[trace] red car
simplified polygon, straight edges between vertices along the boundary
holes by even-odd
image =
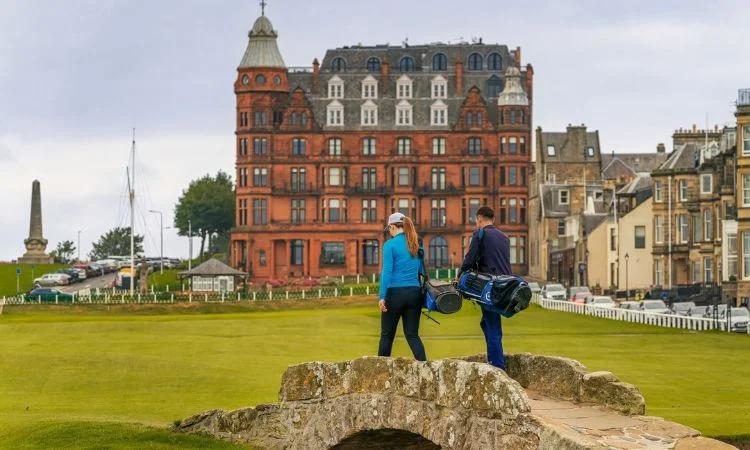
[[[571,302],[575,303],[584,304],[586,298],[593,295],[591,292],[586,291],[582,291],[574,294],[570,300]]]

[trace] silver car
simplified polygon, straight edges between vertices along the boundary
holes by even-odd
[[[649,313],[664,314],[668,314],[671,312],[663,300],[642,300],[640,310]]]
[[[730,328],[732,332],[747,333],[748,329],[748,323],[750,320],[750,313],[747,308],[741,307],[733,307],[731,309]]]
[[[564,287],[560,284],[554,283],[550,283],[545,286],[542,290],[542,295],[545,299],[552,300],[557,300],[566,301],[566,292]]]

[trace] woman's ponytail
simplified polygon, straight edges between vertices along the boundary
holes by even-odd
[[[418,252],[419,248],[418,238],[414,224],[410,218],[404,216],[403,223],[403,227],[408,250],[412,256],[416,256]]]

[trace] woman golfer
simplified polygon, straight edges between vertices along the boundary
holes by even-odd
[[[401,213],[394,213],[389,217],[386,229],[392,237],[383,246],[383,260],[379,292],[379,305],[381,312],[381,333],[378,356],[390,356],[399,320],[403,318],[403,328],[406,339],[416,360],[426,361],[425,349],[418,333],[423,300],[419,277],[420,265],[418,237],[413,222]]]

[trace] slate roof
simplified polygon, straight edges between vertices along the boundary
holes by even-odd
[[[605,213],[597,213],[595,214],[584,214],[582,215],[584,230],[585,235],[587,236],[597,227],[602,223],[606,221],[609,216]]]
[[[565,189],[572,191],[571,187],[567,185],[542,184],[541,187],[541,194],[544,217],[553,218],[561,218],[566,217],[572,214],[570,202],[566,205],[559,204],[559,191]],[[605,213],[608,209],[603,200],[594,200],[595,213]],[[602,190],[601,186],[587,186],[587,196],[593,197],[594,192]]]
[[[575,136],[579,130],[586,129],[581,126],[569,126],[566,132],[543,132],[539,135],[539,151],[542,162],[547,163],[564,162],[566,163],[585,162],[589,163],[601,160],[600,147],[598,131],[590,132],[586,132],[584,147],[594,147],[594,157],[589,157],[585,156],[585,149],[573,144],[569,144],[569,140]],[[547,152],[548,145],[554,145],[555,149],[555,156],[550,156]]]
[[[239,66],[240,69],[245,68],[284,68],[286,67],[278,47],[277,42],[278,33],[273,29],[272,22],[265,16],[261,16],[256,21],[252,29],[249,33],[249,38],[248,45]]]
[[[624,177],[630,177],[643,172],[649,173],[657,169],[667,158],[667,153],[645,153],[623,154],[602,154],[602,179],[612,180]]]
[[[660,165],[656,170],[663,171],[675,170],[694,169],[696,166],[696,162],[699,155],[701,147],[693,142],[681,145],[671,152],[665,162]]]
[[[223,276],[228,276],[247,277],[247,273],[235,269],[216,259],[209,259],[209,260],[201,264],[189,271],[184,271],[179,273],[179,278],[187,278],[195,276],[204,276],[208,277]]]
[[[650,173],[638,173],[634,179],[629,183],[624,186],[617,191],[617,195],[634,195],[639,192],[651,189],[653,185],[653,182],[650,176]]]

